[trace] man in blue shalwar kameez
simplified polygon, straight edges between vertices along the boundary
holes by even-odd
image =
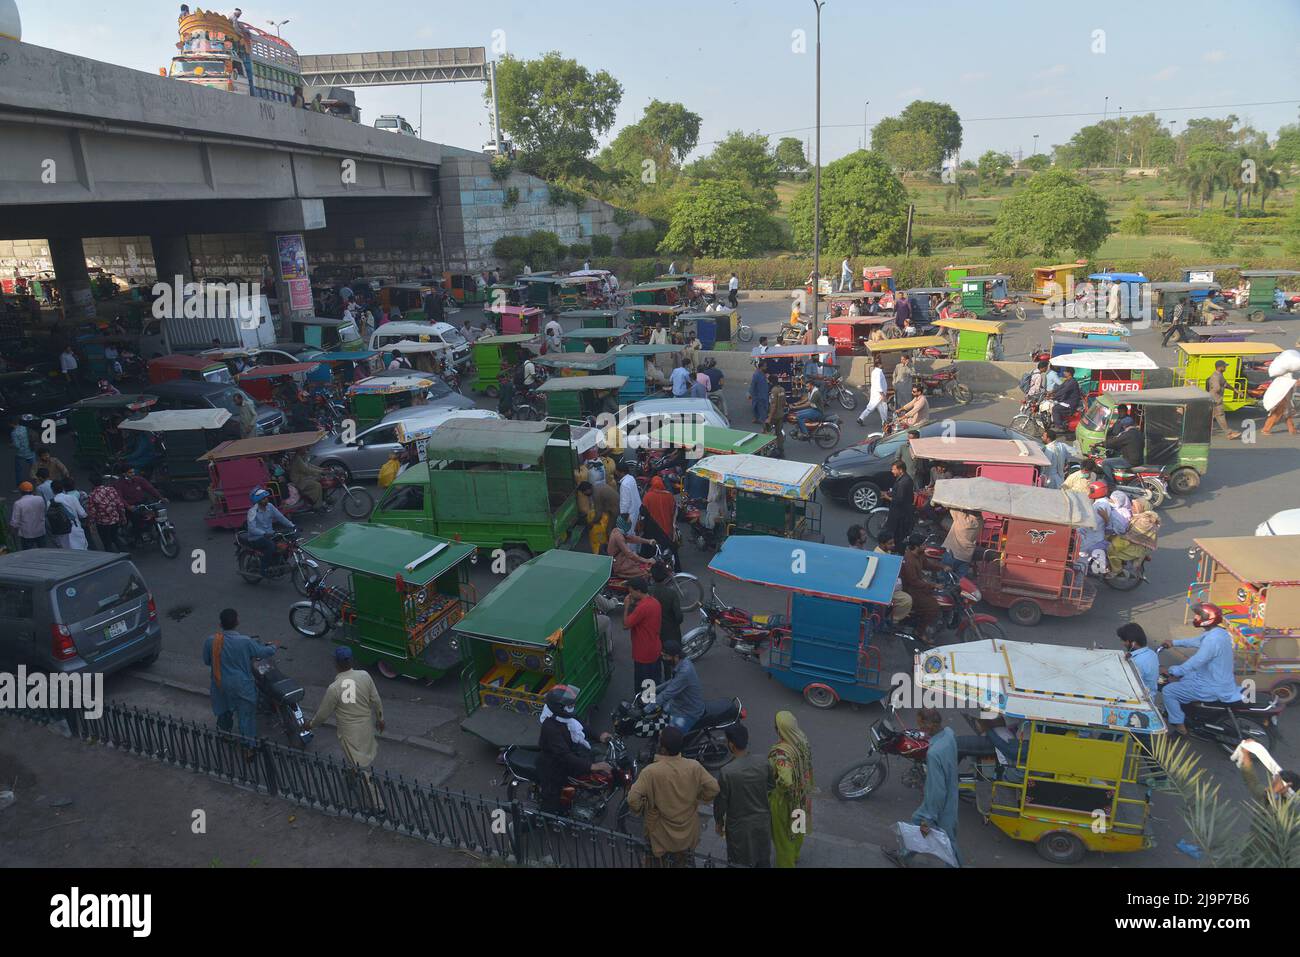
[[[1188,647],[1198,649],[1191,658],[1168,669],[1173,679],[1163,688],[1163,697],[1170,726],[1176,733],[1185,734],[1183,704],[1193,701],[1232,702],[1241,700],[1241,691],[1234,676],[1233,642],[1230,635],[1222,626],[1223,612],[1217,605],[1202,603],[1195,608],[1192,624],[1205,630],[1200,637],[1163,642],[1162,647]]]
[[[203,662],[212,668],[210,690],[213,710],[219,729],[230,732],[237,716],[240,734],[251,742],[257,738],[256,709],[257,694],[253,672],[252,659],[274,656],[275,648],[235,631],[238,626],[238,615],[234,609],[224,609],[220,615],[221,630],[206,639],[203,649]]]
[[[927,734],[930,740],[926,758],[926,775],[922,804],[913,814],[911,823],[920,827],[923,834],[928,834],[932,827],[945,832],[959,867],[961,862],[956,839],[959,798],[958,765],[958,751],[956,737],[952,729],[943,727],[942,716],[935,709],[922,709],[918,714],[917,723],[919,729]],[[905,850],[900,853],[885,849],[884,855],[898,866],[906,866],[913,853]]]

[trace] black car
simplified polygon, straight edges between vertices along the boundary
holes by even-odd
[[[0,373],[0,414],[31,414],[39,420],[53,419],[58,427],[66,425],[70,402],[67,390],[61,382],[41,374],[26,371]]]
[[[234,385],[178,379],[151,385],[143,390],[144,394],[158,396],[155,410],[194,409],[223,409],[231,413],[233,423],[231,430],[237,434],[239,410],[234,401],[235,394],[244,394],[246,402],[255,402],[252,398]],[[285,416],[277,407],[265,404],[257,406],[256,425],[256,435],[277,434],[283,430],[285,423]]]
[[[881,504],[881,492],[892,488],[893,478],[890,468],[908,439],[907,433],[898,433],[834,452],[824,462],[825,475],[819,490],[832,499],[846,502],[860,512],[867,513]],[[923,438],[947,436],[964,438],[1005,439],[1029,441],[1026,436],[1004,425],[971,420],[951,420],[922,426],[918,431]],[[945,432],[952,427],[954,432]]]

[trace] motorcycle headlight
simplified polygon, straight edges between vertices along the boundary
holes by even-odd
[[[977,588],[967,592],[963,592],[963,597],[972,602],[977,602],[981,600],[982,595],[978,588]]]

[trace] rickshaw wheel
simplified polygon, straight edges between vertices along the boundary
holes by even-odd
[[[1075,864],[1081,861],[1086,853],[1086,847],[1078,837],[1065,831],[1052,831],[1040,837],[1035,846],[1040,856],[1050,862],[1060,864]]]
[[[1173,472],[1169,479],[1169,488],[1176,495],[1180,496],[1189,494],[1197,489],[1200,483],[1200,475],[1192,468],[1184,467]]]
[[[839,700],[838,696],[831,687],[818,683],[812,683],[805,687],[803,691],[804,698],[812,706],[821,709],[829,709],[835,707]]]
[[[949,394],[952,399],[960,404],[969,404],[973,399],[973,391],[969,386],[959,383],[954,383],[950,385]]]
[[[511,548],[505,550],[504,556],[505,566],[505,575],[508,576],[532,558],[531,554],[525,549],[521,548]]]
[[[750,342],[753,338],[753,330],[749,325],[741,324],[738,328],[736,334],[738,339],[743,342]]]
[[[1247,313],[1247,321],[1256,323],[1263,322],[1266,316],[1265,312],[1261,310],[1252,310]]]
[[[1008,615],[1013,624],[1023,627],[1035,627],[1042,619],[1042,610],[1037,603],[1029,599],[1018,599],[1008,609]]]
[[[379,659],[376,663],[376,667],[385,678],[391,679],[395,679],[399,677],[399,673],[383,659]]]

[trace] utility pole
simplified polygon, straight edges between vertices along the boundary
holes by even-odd
[[[815,339],[819,333],[818,324],[818,307],[820,272],[820,203],[821,165],[821,33],[821,12],[827,0],[813,0],[817,15],[816,60],[816,156],[814,200],[814,262],[812,315],[809,327]]]
[[[495,72],[495,61],[489,61],[488,70],[492,94],[492,118],[495,153],[499,156],[503,151],[502,136],[500,126],[498,93]]]
[[[870,101],[865,101],[864,106],[863,135],[863,150],[868,149],[868,145],[869,141],[868,136],[868,109]]]

